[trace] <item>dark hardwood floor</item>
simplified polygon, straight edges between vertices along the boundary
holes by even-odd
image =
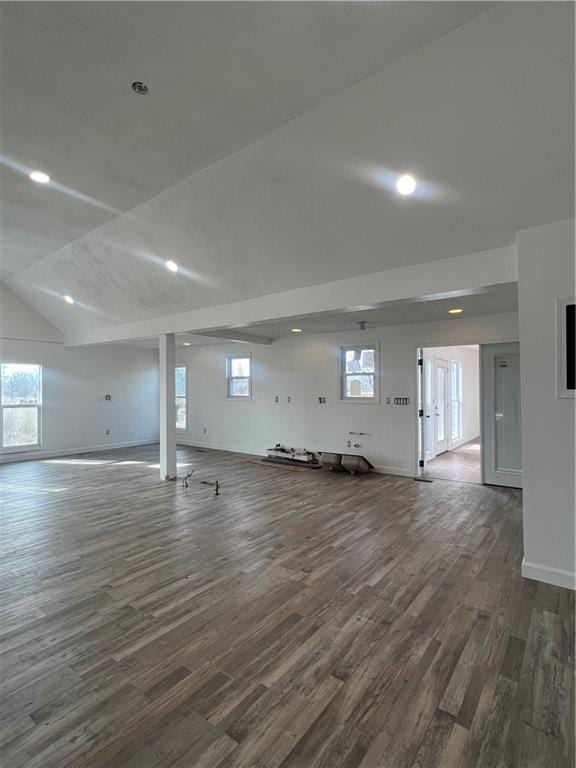
[[[255,464],[244,456],[180,448],[178,461],[198,468],[189,488],[158,481],[157,446],[2,466],[2,583],[0,610],[2,768],[162,768],[571,768],[574,764],[574,594],[522,578],[521,496],[518,491],[441,481],[427,484],[392,476],[343,477],[323,471],[288,471]],[[222,496],[200,482],[219,478]]]

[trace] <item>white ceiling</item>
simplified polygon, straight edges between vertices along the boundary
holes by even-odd
[[[302,334],[354,330],[359,330],[359,321],[364,321],[367,328],[445,321],[449,319],[457,322],[459,318],[505,313],[517,311],[517,283],[507,283],[488,287],[481,291],[461,295],[453,294],[449,297],[440,297],[432,296],[415,298],[410,301],[400,301],[390,302],[374,308],[356,309],[334,313],[326,313],[288,318],[281,322],[260,324],[242,328],[242,331],[273,339],[294,335],[291,329],[296,327],[302,329]],[[459,316],[451,316],[447,310],[460,307],[463,311]]]
[[[455,292],[448,296],[432,296],[416,297],[410,300],[389,302],[370,308],[357,308],[339,312],[329,312],[284,318],[281,322],[244,325],[240,328],[234,328],[209,331],[204,335],[200,333],[178,334],[176,343],[180,346],[184,343],[193,347],[211,345],[231,341],[265,343],[281,338],[294,337],[302,338],[306,335],[360,330],[359,321],[365,321],[367,333],[372,328],[435,322],[450,320],[456,323],[462,318],[517,312],[517,283],[503,283],[472,292]],[[158,338],[138,339],[138,346],[158,347]],[[448,310],[455,307],[462,308],[462,314],[455,316],[450,315]],[[292,332],[292,328],[299,328],[302,333],[297,335]]]
[[[275,126],[268,109],[272,93],[276,126],[313,103],[310,80],[325,84],[313,92],[341,89],[339,93],[249,145],[189,176],[126,214],[19,271],[6,282],[64,332],[148,319],[479,251],[513,243],[517,230],[573,215],[574,69],[573,5],[566,3],[502,3],[420,48],[414,43],[421,20],[437,6],[446,26],[453,26],[462,3],[274,5],[259,13],[260,4],[220,4],[221,25],[208,26],[209,36],[180,51],[185,65],[202,49],[210,54],[221,79],[215,87],[212,67],[196,69],[187,97],[208,108],[213,94],[222,90],[225,107],[206,118],[206,133],[225,134],[227,151]],[[117,61],[128,41],[113,34],[102,50],[114,49],[93,68],[93,88],[118,86],[100,119],[84,101],[86,152],[72,140],[66,148],[49,121],[45,137],[36,124],[26,130],[18,160],[57,173],[42,160],[46,152],[68,152],[65,168],[91,168],[62,181],[75,189],[85,179],[84,193],[120,207],[131,204],[115,193],[131,178],[144,196],[150,192],[140,173],[153,180],[174,162],[183,176],[210,161],[191,113],[182,136],[173,125],[182,117],[181,90],[172,89],[155,36],[150,37],[150,70],[141,75],[146,55],[119,79],[111,76],[106,61]],[[63,210],[70,198],[54,189],[38,189],[8,170],[39,207],[18,206],[26,238],[45,214],[58,225],[78,221]],[[250,12],[259,34],[238,20],[235,66],[220,66],[221,26]],[[344,80],[359,80],[358,49],[389,49],[393,61],[357,84],[342,90]],[[390,188],[397,172],[412,170],[421,181],[415,197],[401,200]],[[260,50],[256,89],[252,92],[243,33]],[[125,80],[148,79],[156,96],[137,97],[126,91]],[[263,67],[292,73],[285,88],[261,79]],[[85,3],[105,27],[115,28],[116,3],[101,11]],[[71,36],[91,50],[92,28],[83,25]],[[116,139],[122,148],[130,138],[142,149],[141,155],[112,151]],[[283,7],[294,17],[278,26],[274,9]],[[177,276],[163,268],[168,257],[182,265]],[[260,114],[258,125],[246,129],[246,112]],[[398,59],[397,36],[412,51]],[[56,123],[75,106],[60,103]],[[65,292],[77,299],[73,308],[61,301]],[[313,15],[316,34],[308,35],[308,13]],[[9,229],[8,245],[18,242],[16,229]],[[368,67],[379,68],[373,50]],[[83,92],[70,89],[72,103]],[[75,10],[65,29],[83,12]]]
[[[465,22],[488,7],[481,3],[298,3],[29,2],[2,4],[1,32],[2,96],[2,137],[1,202],[3,213],[3,267],[6,272],[17,272],[204,167],[274,129],[400,57]],[[32,168],[45,170],[62,188],[50,190],[31,185],[22,171]],[[134,95],[130,84],[137,79],[150,84],[148,96]]]

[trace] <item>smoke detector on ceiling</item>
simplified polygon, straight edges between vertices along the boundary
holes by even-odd
[[[139,95],[144,95],[148,94],[149,90],[148,85],[140,81],[134,81],[131,86],[132,90]]]

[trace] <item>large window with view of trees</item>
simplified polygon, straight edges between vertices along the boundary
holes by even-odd
[[[39,447],[41,443],[42,374],[42,368],[41,364],[2,363],[0,367],[1,438],[1,450],[10,451]]]
[[[229,355],[227,358],[226,372],[227,376],[227,397],[233,399],[250,399],[251,395],[251,359],[249,355]]]
[[[177,366],[175,369],[175,399],[176,429],[179,431],[187,431],[187,370],[186,366]]]
[[[340,348],[339,364],[340,370],[340,400],[344,402],[378,402],[378,378],[377,345],[373,343],[344,346]]]

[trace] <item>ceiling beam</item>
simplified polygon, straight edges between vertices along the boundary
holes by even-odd
[[[170,333],[185,334],[235,329],[253,324],[281,320],[299,315],[336,311],[348,308],[375,305],[385,302],[477,288],[517,281],[516,247],[512,245],[491,250],[381,271],[344,280],[307,287],[219,306],[208,307],[146,320],[70,333],[65,336],[65,346],[91,345]]]
[[[229,341],[243,342],[261,345],[269,345],[273,342],[270,338],[243,332],[232,329],[221,329],[206,331],[195,331],[193,335],[218,339]]]

